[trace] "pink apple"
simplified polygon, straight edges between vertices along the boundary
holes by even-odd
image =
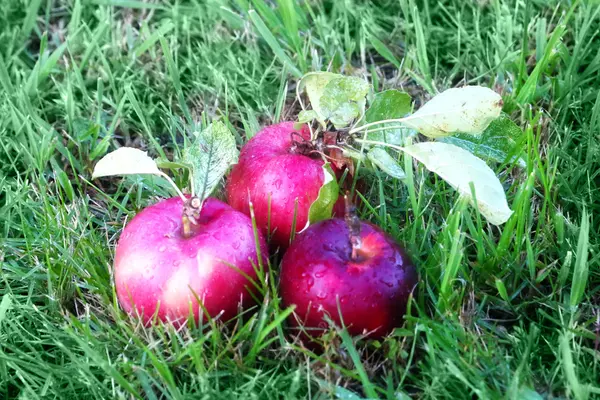
[[[150,322],[156,310],[159,320],[184,324],[191,311],[198,321],[202,312],[199,300],[211,317],[226,321],[238,315],[238,305],[245,309],[256,303],[250,293],[256,293],[256,289],[244,274],[254,280],[258,279],[256,271],[259,267],[255,237],[250,218],[217,199],[209,198],[204,202],[197,225],[192,225],[192,236],[185,238],[182,233],[182,215],[183,203],[182,198],[176,197],[161,201],[145,209],[131,220],[123,231],[117,247],[114,268],[116,290],[120,304],[125,311],[140,314],[145,323]],[[267,253],[265,241],[260,234],[259,240],[262,257],[266,259]]]
[[[264,233],[271,233],[271,244],[284,248],[288,247],[293,228],[294,215],[296,217],[295,233],[300,231],[307,225],[310,206],[318,197],[319,191],[324,182],[323,159],[317,152],[307,154],[306,148],[295,145],[294,141],[301,143],[310,140],[310,133],[306,127],[298,131],[294,130],[294,122],[286,122],[269,126],[260,131],[242,148],[238,162],[233,168],[228,180],[226,191],[229,204],[234,208],[250,215],[249,201],[252,201],[257,223]]]
[[[339,309],[350,334],[357,335],[369,333],[372,338],[383,337],[402,324],[408,298],[417,282],[417,276],[414,265],[401,247],[383,231],[370,223],[360,222],[360,237],[362,246],[353,260],[348,227],[343,219],[336,218],[316,223],[300,234],[287,250],[282,262],[280,278],[280,293],[285,306],[296,305],[295,313],[290,320],[292,326],[302,325],[310,335],[319,336],[328,325],[323,317],[327,314],[336,324],[341,325]]]

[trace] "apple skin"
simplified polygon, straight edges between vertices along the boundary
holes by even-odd
[[[265,127],[246,143],[241,150],[238,163],[232,168],[226,187],[228,203],[235,209],[250,215],[249,201],[252,201],[257,224],[265,235],[271,234],[270,242],[273,247],[287,248],[291,237],[295,206],[297,200],[296,222],[295,231],[299,232],[307,225],[310,206],[317,198],[325,176],[323,170],[324,160],[316,154],[314,158],[301,154],[295,154],[292,150],[291,132],[296,132],[306,140],[310,140],[310,133],[305,125],[300,131],[294,130],[294,122],[285,122]]]
[[[183,201],[175,196],[148,207],[134,217],[124,228],[117,246],[114,267],[114,274],[117,296],[122,308],[129,313],[137,311],[145,324],[150,323],[160,302],[157,315],[160,320],[181,324],[186,322],[191,308],[198,323],[200,314],[200,307],[197,299],[201,299],[209,315],[214,318],[220,315],[220,320],[226,321],[238,315],[238,305],[245,309],[255,303],[247,287],[255,293],[256,289],[233,265],[256,281],[257,275],[254,266],[259,267],[254,234],[250,218],[217,199],[209,198],[203,204],[198,225],[192,225],[192,236],[186,239],[182,235],[182,213]],[[259,231],[260,248],[264,267],[266,263],[267,247],[264,239]]]
[[[339,327],[341,323],[338,310],[338,301],[344,323],[351,335],[360,335],[368,333],[370,338],[380,338],[387,335],[402,324],[408,298],[417,283],[417,274],[413,263],[397,243],[378,227],[366,222],[361,222],[362,248],[356,261],[351,259],[351,247],[348,227],[343,219],[334,218],[316,223],[300,234],[287,250],[282,262],[280,277],[280,292],[284,306],[297,305],[289,322],[293,328],[303,326],[309,336],[319,337],[329,325],[323,318],[326,313]]]

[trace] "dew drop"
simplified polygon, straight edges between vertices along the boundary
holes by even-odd
[[[274,182],[275,189],[276,188],[278,191],[281,187],[282,183],[283,182],[279,179]]]
[[[315,278],[322,278],[324,275],[324,271],[319,271],[314,274]]]
[[[177,266],[181,265],[183,261],[181,260],[177,260],[173,262],[173,266],[177,267]]]
[[[314,278],[310,277],[307,280],[307,285],[309,289],[314,285]]]
[[[321,300],[323,300],[327,298],[327,293],[325,292],[320,292],[317,294],[317,298]]]
[[[373,302],[372,304],[371,302],[371,308],[373,308],[373,309],[377,308],[378,304],[377,306],[377,303]]]
[[[160,251],[158,252],[164,252],[166,250],[166,246],[162,245],[164,246],[160,246],[158,250]]]
[[[391,288],[394,286],[394,283],[391,281],[384,279],[380,279],[379,281],[385,285]]]
[[[240,248],[240,242],[237,242],[237,241],[233,243],[233,248],[237,250],[238,249]]]
[[[348,299],[348,296],[343,296],[341,297],[340,298],[340,303],[343,304],[347,303]]]
[[[301,275],[302,278],[304,278],[308,275],[307,274],[306,272],[302,272]]]

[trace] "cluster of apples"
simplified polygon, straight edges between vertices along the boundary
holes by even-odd
[[[139,315],[146,324],[158,320],[181,324],[193,316],[197,321],[209,317],[228,321],[260,300],[256,282],[263,277],[269,250],[277,249],[284,254],[279,275],[279,293],[285,306],[296,306],[289,320],[289,326],[317,336],[328,327],[328,320],[346,326],[350,334],[382,337],[401,325],[409,297],[418,279],[414,265],[401,247],[378,227],[358,219],[350,209],[345,218],[328,218],[310,225],[309,211],[326,179],[322,154],[302,150],[298,143],[312,139],[307,126],[297,129],[292,121],[266,127],[245,144],[226,182],[227,204],[211,196],[202,202],[195,198],[174,197],[145,208],[125,226],[117,246],[114,268],[114,276],[119,302],[125,311]],[[336,208],[343,204],[344,196],[340,196]],[[339,179],[341,170],[336,168],[334,172]]]

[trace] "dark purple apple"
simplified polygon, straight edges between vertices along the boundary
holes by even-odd
[[[286,248],[289,244],[292,231],[299,232],[307,225],[310,207],[317,198],[325,177],[323,169],[324,160],[316,151],[310,152],[310,133],[305,125],[301,130],[294,130],[294,122],[286,122],[269,126],[259,132],[242,148],[238,163],[233,167],[226,187],[228,203],[236,209],[250,215],[249,201],[253,203],[256,222],[266,235],[269,230],[272,245]],[[296,223],[293,230],[294,216]]]
[[[285,306],[296,305],[295,311],[290,320],[292,327],[302,325],[310,336],[319,336],[328,325],[324,318],[326,314],[337,324],[341,326],[340,311],[345,325],[351,335],[369,334],[371,338],[383,337],[402,324],[408,298],[417,282],[417,275],[414,265],[401,247],[383,231],[370,223],[360,222],[360,248],[355,250],[354,256],[347,223],[342,219],[335,218],[316,223],[300,234],[287,250],[282,262],[280,278],[280,293]]]
[[[183,324],[192,311],[198,322],[201,312],[200,301],[211,317],[226,321],[238,315],[238,306],[249,307],[255,303],[252,295],[256,290],[248,278],[256,280],[259,266],[254,232],[250,218],[217,199],[209,198],[204,202],[196,225],[192,225],[189,237],[183,235],[182,212],[184,201],[176,196],[146,208],[132,219],[124,229],[117,246],[114,267],[114,275],[117,295],[122,308],[129,313],[137,311],[145,323],[151,322],[156,310],[159,320]],[[261,234],[259,238],[261,255],[266,261],[267,249]]]

